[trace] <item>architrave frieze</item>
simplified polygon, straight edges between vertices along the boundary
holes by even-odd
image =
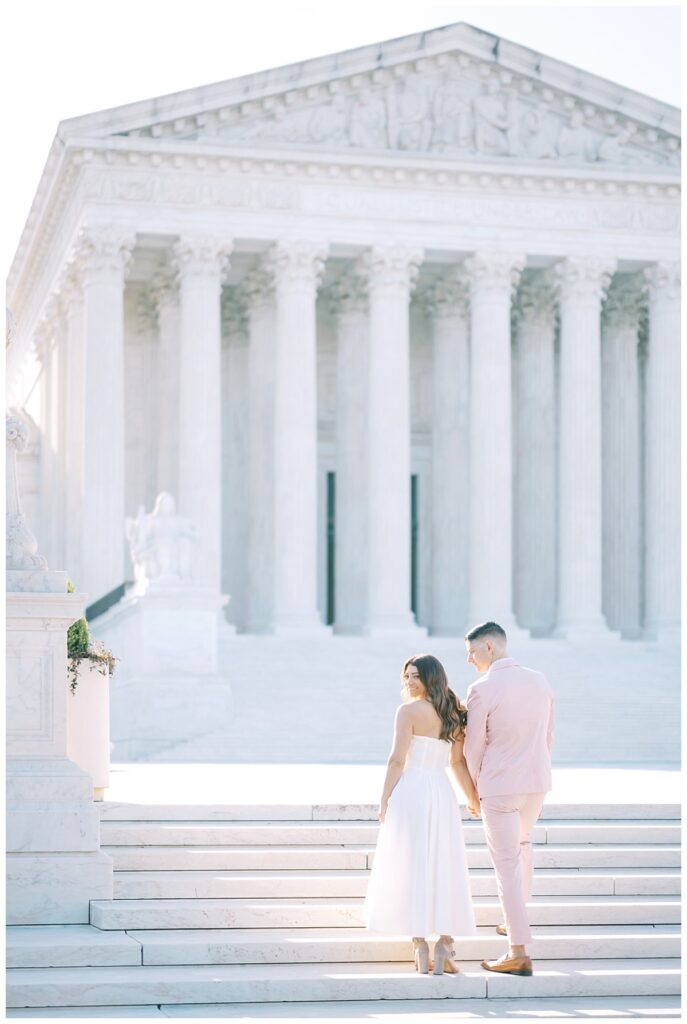
[[[668,258],[678,244],[680,187],[677,173],[655,173],[650,169],[539,166],[523,163],[502,168],[493,162],[462,164],[458,161],[410,154],[318,154],[279,150],[265,152],[163,143],[158,140],[112,138],[105,140],[72,140],[64,149],[50,193],[49,216],[33,224],[18,254],[9,287],[10,305],[19,324],[18,339],[32,331],[48,291],[56,289],[76,229],[87,219],[159,232],[164,214],[182,230],[189,209],[271,215],[264,219],[277,229],[276,215],[296,215],[315,226],[321,217],[340,224],[358,219],[382,224],[398,220],[400,211],[405,221],[448,225],[452,221],[471,230],[530,231],[538,225],[577,237],[589,230],[616,238],[642,234],[657,241],[646,253],[647,260],[655,259],[657,245]],[[351,242],[350,230],[340,240]],[[255,237],[262,237],[259,225]]]

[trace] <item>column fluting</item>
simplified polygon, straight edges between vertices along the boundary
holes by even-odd
[[[629,638],[637,637],[640,633],[641,536],[640,443],[639,329],[644,296],[639,275],[622,273],[613,277],[602,312],[602,399],[603,549],[603,610],[608,626]]]
[[[479,252],[468,258],[464,265],[470,281],[470,535],[469,545],[470,625],[494,619],[507,629],[514,627],[512,565],[513,544],[511,326],[511,297],[524,263],[524,257],[513,253]]]
[[[567,259],[557,266],[560,288],[559,430],[559,591],[557,633],[562,636],[605,632],[606,626],[602,611],[602,448],[600,318],[602,297],[615,267],[614,260],[581,256]]]
[[[220,593],[221,578],[221,314],[220,307],[222,278],[232,246],[227,240],[205,235],[185,235],[174,245],[174,260],[179,275],[180,303],[179,354],[179,424],[178,505],[180,514],[190,519],[197,530],[199,538],[196,567],[196,582]]]
[[[279,241],[269,251],[268,262],[274,276],[276,305],[276,344],[274,364],[274,629],[314,629],[322,626],[317,600],[317,365],[316,296],[327,250],[321,243]]]
[[[85,357],[84,493],[82,531],[82,579],[79,587],[88,593],[88,603],[94,602],[124,582],[125,548],[124,521],[125,511],[124,332],[123,304],[125,271],[134,245],[134,236],[118,228],[106,226],[83,228],[78,237],[78,255],[83,267]]]
[[[454,272],[439,279],[424,294],[425,307],[431,319],[432,356],[431,577],[431,609],[430,630],[433,635],[448,636],[463,635],[468,626],[469,606],[469,575],[468,566],[469,520],[468,480],[469,468],[469,352],[468,283]]]
[[[680,440],[680,269],[678,261],[662,261],[647,269],[646,276],[649,286],[649,340],[646,373],[646,486],[646,562],[645,629],[648,636],[669,639],[678,636],[680,616]]]
[[[358,268],[367,277],[369,301],[368,407],[368,632],[373,633],[417,629],[411,609],[411,515],[409,305],[411,292],[423,254],[420,250],[397,247],[376,246],[362,256]]]
[[[339,633],[362,633],[367,621],[367,488],[368,484],[364,461],[368,435],[367,422],[368,351],[369,335],[368,300],[364,277],[349,273],[336,281],[329,294],[330,305],[336,324],[336,465],[335,491],[335,631]]]
[[[557,579],[556,444],[556,387],[555,364],[556,297],[553,277],[548,271],[526,270],[522,275],[514,308],[514,388],[514,592],[516,617],[519,625],[540,636],[549,633],[555,624]]]

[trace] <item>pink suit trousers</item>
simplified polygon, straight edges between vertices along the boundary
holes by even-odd
[[[531,845],[531,837],[534,826],[539,816],[546,794],[542,792],[521,795],[487,796],[480,800],[487,844],[495,871],[499,898],[503,909],[510,945],[526,945],[532,941],[526,906],[531,894],[533,869]]]

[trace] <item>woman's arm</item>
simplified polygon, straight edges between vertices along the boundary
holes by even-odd
[[[413,734],[412,725],[411,709],[409,705],[402,705],[397,710],[395,718],[394,737],[392,749],[387,762],[387,768],[379,811],[379,820],[383,823],[385,819],[388,802],[391,795],[403,772],[406,758]]]
[[[477,791],[468,769],[463,750],[465,737],[461,736],[453,741],[450,758],[450,766],[452,773],[466,796],[468,809],[473,816],[480,817],[480,805]]]

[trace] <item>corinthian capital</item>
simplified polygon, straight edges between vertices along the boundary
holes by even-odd
[[[621,273],[614,276],[608,289],[607,296],[602,309],[602,318],[605,328],[638,328],[646,301],[647,286],[643,275],[636,273]]]
[[[649,293],[652,301],[664,298],[669,301],[677,301],[680,297],[681,275],[680,263],[677,259],[673,261],[660,261],[647,268],[644,272],[649,288]]]
[[[510,293],[516,288],[525,262],[525,257],[521,254],[505,252],[477,252],[465,260],[463,264],[464,271],[470,283],[471,296],[477,292],[507,289]]]
[[[248,272],[241,283],[239,291],[239,298],[242,305],[249,315],[251,311],[267,306],[271,306],[274,302],[274,277],[271,267],[269,255]]]
[[[74,272],[83,272],[87,284],[93,278],[105,275],[118,275],[123,277],[129,264],[135,243],[135,234],[126,229],[110,225],[91,225],[82,227],[79,231],[71,258]]]
[[[188,234],[180,238],[173,246],[171,264],[172,270],[178,274],[180,281],[193,277],[215,277],[220,281],[228,266],[229,258],[233,249],[233,241],[208,234]]]
[[[370,290],[381,288],[394,288],[409,292],[413,289],[424,254],[423,249],[400,246],[375,246],[361,256],[357,268],[359,273],[366,276]]]
[[[350,272],[340,276],[328,289],[326,297],[332,314],[337,317],[343,317],[367,313],[368,307],[368,292],[366,279],[358,274]]]
[[[570,299],[580,301],[591,301],[600,302],[609,285],[616,266],[616,261],[605,257],[581,256],[576,256],[568,258],[556,265],[556,273],[560,286],[560,293],[563,300]]]
[[[551,270],[534,270],[530,269],[523,272],[517,292],[517,298],[513,308],[513,319],[517,325],[525,321],[553,325],[556,311],[557,293],[557,278]]]
[[[429,314],[435,318],[450,317],[458,315],[463,316],[467,313],[469,302],[469,284],[463,272],[453,273],[438,278],[424,289],[421,296],[418,296],[420,302]]]
[[[273,274],[276,286],[317,288],[322,276],[328,251],[328,247],[318,242],[290,241],[278,241],[268,251],[265,261],[265,268]]]

